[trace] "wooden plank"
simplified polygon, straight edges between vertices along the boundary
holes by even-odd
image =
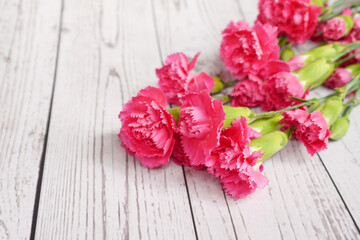
[[[342,197],[358,226],[360,226],[360,211],[359,207],[360,201],[360,190],[358,186],[360,179],[359,173],[360,171],[360,151],[359,147],[360,137],[360,125],[359,121],[360,117],[360,108],[356,107],[352,112],[350,116],[350,126],[347,135],[341,140],[334,142],[330,142],[327,150],[322,152],[319,154],[324,164]]]
[[[329,178],[318,157],[310,157],[303,146],[299,142],[291,141],[285,149],[267,161],[265,165],[265,174],[270,180],[268,187],[263,190],[257,192],[248,198],[242,199],[238,201],[229,200],[229,206],[236,226],[245,224],[246,229],[237,235],[248,235],[250,239],[262,239],[267,236],[272,239],[281,237],[287,239],[354,239],[358,237],[358,232],[349,215],[334,186]],[[235,214],[241,212],[242,218]]]
[[[194,239],[195,236],[182,168],[172,163],[158,169],[148,169],[141,166],[137,160],[127,155],[116,135],[120,128],[120,122],[117,117],[123,105],[142,88],[156,83],[155,68],[161,65],[157,46],[150,1],[73,0],[65,0],[64,7],[63,25],[66,30],[61,37],[57,79],[47,148],[36,235],[37,239],[176,239]]]
[[[269,186],[244,199],[234,200],[227,196],[223,198],[223,193],[218,180],[205,172],[186,168],[186,174],[196,227],[199,239],[222,238],[277,239],[281,238],[290,239],[352,239],[358,237],[358,233],[342,201],[318,157],[310,157],[303,146],[295,141],[291,141],[285,150],[271,158],[265,165],[265,174],[270,180]],[[163,2],[153,1],[160,46],[163,59],[169,54],[181,51],[191,57],[198,51],[202,51],[195,71],[204,71],[214,75],[227,75],[218,59],[218,50],[221,39],[220,32],[230,20],[238,21],[242,16],[251,24],[256,19],[257,9],[257,1],[200,1],[167,1]],[[314,94],[323,94],[323,91]]]
[[[154,0],[153,3],[155,15],[156,26],[158,33],[160,51],[163,60],[170,54],[177,52],[183,52],[191,58],[198,52],[201,52],[195,68],[195,72],[199,72],[204,71],[213,76],[220,76],[224,79],[231,79],[230,75],[225,69],[219,58],[219,49],[221,37],[221,31],[231,19],[237,20],[241,19],[238,2],[234,1],[208,1],[204,0],[194,1],[158,1]],[[185,172],[194,215],[194,219],[199,239],[235,239],[236,236],[225,198],[218,179],[205,172],[186,168]]]
[[[39,175],[39,170],[45,137],[56,63],[59,28],[60,24],[61,1],[48,1],[44,0],[24,1],[10,0],[0,2],[0,90],[0,232],[0,239],[26,239],[30,238],[37,182]]]

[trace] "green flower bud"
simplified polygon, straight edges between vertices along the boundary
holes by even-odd
[[[290,60],[295,54],[293,50],[291,48],[288,48],[284,49],[281,53],[281,60],[282,60],[286,62]]]
[[[210,93],[213,94],[221,92],[224,88],[225,85],[219,77],[211,77],[215,80],[215,84]]]
[[[335,122],[331,125],[330,129],[331,133],[330,139],[334,140],[338,140],[345,136],[348,130],[349,126],[349,121],[348,117],[339,117],[341,118],[337,118]]]
[[[331,58],[335,57],[341,53],[341,52],[347,48],[347,45],[345,44],[336,43],[332,43],[315,48],[309,51],[299,55],[300,56],[305,59],[303,63],[307,65],[319,59],[324,58],[330,59]]]
[[[323,58],[315,61],[308,65],[293,73],[299,77],[299,81],[304,85],[304,89],[306,90],[311,87],[311,89],[315,88],[319,86],[334,72],[335,68],[335,63],[334,63],[329,60],[325,58]]]
[[[283,118],[284,117],[280,114],[276,114],[276,115],[269,117],[264,117],[256,119],[256,120],[249,124],[249,128],[250,127],[256,131],[259,132],[264,135],[273,131],[275,131],[281,128],[281,126],[280,122]]]
[[[254,118],[254,114],[249,108],[245,107],[232,107],[224,105],[223,108],[224,111],[226,115],[224,122],[223,120],[224,125],[223,128],[227,128],[230,127],[233,121],[242,116],[246,118],[249,122],[250,121]]]
[[[354,64],[350,65],[344,68],[347,69],[352,76],[355,77],[360,74],[360,64]]]
[[[329,126],[331,126],[342,113],[344,110],[342,98],[339,96],[333,96],[326,100],[322,106],[321,104],[321,109],[319,109],[322,114],[323,114]]]
[[[173,115],[175,121],[177,124],[180,114],[180,107],[177,107],[173,108],[167,109],[169,113]]]
[[[344,20],[346,29],[344,33],[344,36],[348,34],[353,27],[354,23],[353,18],[352,16],[344,15],[339,15],[341,16],[337,16],[334,18],[342,19]]]
[[[289,135],[287,133],[280,131],[275,131],[264,135],[262,137],[258,138],[252,140],[250,144],[250,150],[253,151],[259,151],[264,153],[264,154],[261,159],[259,159],[257,163],[260,163],[276,153],[286,146],[287,143],[289,139]]]

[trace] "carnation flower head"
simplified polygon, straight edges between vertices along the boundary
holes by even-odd
[[[275,19],[276,21],[275,14],[276,1],[272,0],[260,0],[258,4],[259,13],[256,20],[264,24],[268,23],[274,25],[276,25]]]
[[[271,60],[265,65],[264,70],[261,74],[260,73],[261,78],[265,79],[277,73],[282,72],[290,72],[291,70],[291,68],[289,64],[288,63],[281,60]]]
[[[133,155],[140,160],[142,165],[152,168],[168,163],[175,141],[173,135],[176,130],[176,124],[173,116],[165,109],[166,103],[167,105],[165,94],[160,90],[153,87],[147,87],[139,92],[137,96],[132,98],[129,102],[125,104],[119,115],[122,125],[120,132],[118,136],[122,141],[122,146],[126,149],[129,154]]]
[[[212,150],[206,161],[206,165],[209,172],[220,178],[222,185],[227,193],[234,198],[241,198],[255,191],[257,187],[263,188],[268,182],[267,178],[261,174],[262,169],[262,165],[256,165],[257,161],[262,157],[263,153],[257,152],[258,151],[251,152],[249,146],[252,139],[262,136],[247,125],[247,120],[244,116],[234,121],[231,127],[222,130],[220,140],[220,144]]]
[[[317,25],[318,19],[321,13],[321,7],[313,4],[310,4],[310,0],[279,0],[276,4],[274,11],[274,19],[271,23],[279,28],[279,34],[285,34],[290,42],[296,44],[302,44],[311,37]]]
[[[199,170],[204,168],[204,166],[202,165],[195,166],[191,164],[191,162],[189,158],[185,153],[181,142],[181,135],[178,133],[174,133],[175,143],[172,155],[172,159],[176,164],[185,166],[197,169]]]
[[[198,166],[204,164],[206,158],[210,153],[212,149],[218,145],[221,130],[223,126],[223,122],[225,118],[225,114],[220,100],[213,100],[207,91],[202,90],[200,91],[187,93],[182,99],[182,106],[180,110],[180,115],[178,123],[181,142],[184,152],[189,159],[191,165]]]
[[[222,32],[223,37],[220,49],[220,58],[224,63],[227,70],[236,78],[240,80],[244,79],[249,74],[257,75],[268,61],[272,59],[279,59],[279,48],[277,44],[277,38],[276,40],[277,33],[275,28],[267,24],[256,23],[254,27],[249,27],[247,23],[243,21],[236,22],[238,23],[230,22],[228,25]]]
[[[259,166],[255,165],[253,166],[247,162],[242,163],[237,170],[226,171],[220,178],[221,183],[226,193],[232,197],[236,199],[242,198],[254,192],[258,188],[264,188],[268,183],[267,177],[262,174],[263,168],[263,164],[259,164]]]
[[[250,77],[246,80],[241,81],[236,84],[233,91],[230,96],[232,96],[233,97],[232,104],[233,107],[243,106],[248,107],[254,107],[260,105],[264,100],[265,95],[264,94],[265,90],[263,81],[259,78],[255,76],[251,75],[248,76]]]
[[[343,37],[346,31],[346,27],[344,19],[340,18],[334,18],[327,21],[322,28],[323,35],[325,39],[333,40],[337,40]]]
[[[301,85],[297,76],[291,73],[287,72],[279,72],[269,77],[265,80],[266,94],[265,100],[261,106],[262,109],[266,111],[273,110],[279,110],[287,107],[298,102],[297,101],[288,97],[292,96],[300,98],[304,98],[308,93],[308,91],[305,91],[303,85]]]
[[[284,128],[292,127],[296,128],[295,129],[292,135],[305,145],[309,154],[313,156],[316,152],[321,151],[327,148],[329,137],[331,134],[326,119],[320,111],[314,111],[311,113],[301,109],[294,109],[296,110],[286,111],[283,114],[284,118],[280,121],[284,126]]]
[[[190,63],[185,54],[181,53],[177,53],[168,56],[163,67],[155,70],[159,79],[158,83],[159,87],[165,94],[167,98],[169,103],[173,103],[179,105],[181,104],[180,98],[187,92],[192,84],[204,81],[208,87],[208,91],[210,92],[215,83],[213,78],[205,73],[201,73],[198,75],[188,73],[194,68],[197,59],[200,53],[196,54],[192,61]]]

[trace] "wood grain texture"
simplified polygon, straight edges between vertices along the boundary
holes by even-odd
[[[63,17],[63,25],[64,31],[61,36],[57,77],[44,170],[36,234],[36,239],[195,239],[195,236],[182,168],[173,163],[158,169],[148,169],[140,165],[139,161],[126,154],[116,135],[120,128],[120,122],[117,117],[123,105],[141,89],[149,85],[155,85],[156,80],[154,70],[161,65],[154,27],[150,1],[79,0],[79,1],[66,0],[64,4]]]
[[[360,150],[359,146],[360,138],[360,126],[359,122],[360,116],[360,108],[356,107],[352,112],[350,116],[350,126],[347,135],[342,139],[338,141],[330,142],[327,150],[320,153],[319,155],[342,197],[358,226],[360,226],[360,211],[359,207],[360,201],[359,175],[360,171]]]
[[[230,75],[225,69],[219,58],[219,49],[221,37],[221,31],[231,19],[237,20],[241,19],[239,8],[240,7],[236,1],[208,1],[204,0],[194,1],[163,1],[153,0],[154,13],[160,51],[163,61],[170,54],[177,52],[183,52],[191,58],[198,52],[201,52],[195,68],[195,72],[206,71],[209,75],[220,76],[224,79],[231,79]],[[219,181],[208,173],[187,168],[185,172],[194,215],[194,220],[199,239],[236,239],[236,234],[224,195],[220,185]]]
[[[34,0],[34,1],[9,0],[0,2],[0,132],[0,239],[26,239],[30,238],[37,183],[46,130],[51,98],[56,62],[61,6],[59,1]]]
[[[290,141],[286,148],[266,162],[264,174],[268,177],[270,181],[268,187],[257,192],[248,198],[242,199],[238,201],[229,200],[229,204],[233,217],[235,225],[245,224],[247,230],[239,234],[248,235],[250,239],[262,239],[267,236],[271,238],[300,239],[354,239],[358,237],[358,232],[336,190],[317,156],[310,158],[304,147],[295,141]],[[237,217],[236,212],[240,212],[243,218]],[[265,230],[259,232],[259,228]]]
[[[269,186],[242,200],[234,200],[223,194],[218,180],[205,172],[198,171],[191,169],[186,169],[186,174],[196,227],[199,239],[221,238],[234,239],[281,239],[353,239],[360,236],[341,198],[318,157],[310,157],[303,146],[299,142],[291,141],[285,150],[273,157],[265,164],[265,173],[270,181]],[[204,71],[210,74],[228,77],[218,57],[218,50],[221,39],[221,31],[231,19],[235,21],[243,19],[251,24],[256,19],[257,11],[257,1],[226,1],[226,3],[218,1],[159,1],[153,0],[162,59],[174,52],[181,51],[191,57],[198,51],[202,51],[195,70],[199,72]],[[326,91],[322,89],[312,95],[324,95]],[[301,46],[298,51],[305,50]]]

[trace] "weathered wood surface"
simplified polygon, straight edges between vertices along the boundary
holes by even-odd
[[[0,239],[25,239],[30,237],[38,178],[44,143],[50,106],[56,62],[60,19],[60,1],[36,0],[32,1],[10,0],[0,2],[0,119]]]
[[[234,0],[224,1],[218,0],[174,1],[146,0],[124,1],[106,0],[12,1],[0,2],[0,29],[7,34],[0,34],[0,71],[2,75],[0,100],[1,124],[0,147],[0,239],[26,239],[33,235],[37,239],[253,239],[360,239],[358,227],[360,214],[358,206],[360,202],[359,173],[360,150],[358,144],[360,137],[360,109],[354,109],[349,133],[343,140],[330,143],[328,150],[311,158],[300,143],[293,141],[281,152],[265,162],[265,174],[270,181],[268,186],[241,200],[233,200],[224,193],[218,180],[206,172],[180,167],[173,163],[158,169],[146,169],[122,149],[116,135],[121,125],[117,116],[123,105],[141,89],[149,85],[156,86],[155,68],[160,67],[168,54],[182,51],[190,57],[201,51],[195,72],[203,71],[227,79],[231,78],[218,58],[222,30],[230,20],[247,20],[250,24],[257,18],[257,1]],[[39,174],[42,154],[44,150],[43,175]],[[326,91],[320,88],[312,95],[323,95]],[[35,184],[40,177],[39,188]],[[54,82],[54,97],[51,101]]]
[[[174,164],[157,170],[151,170],[143,167],[120,147],[120,142],[116,136],[120,128],[120,122],[117,117],[123,105],[142,88],[147,85],[156,85],[154,69],[161,64],[157,46],[150,1],[122,1],[84,0],[76,1],[68,0],[64,2],[62,31],[59,53],[59,59],[44,170],[36,232],[36,239],[103,239],[141,239],[191,239],[195,237],[186,188],[182,168]]]
[[[239,238],[261,239],[296,238],[302,239],[321,238],[327,239],[352,238],[358,237],[358,232],[337,191],[318,157],[311,158],[303,147],[298,142],[291,142],[283,152],[275,156],[265,164],[265,172],[271,183],[263,190],[259,190],[254,194],[244,199],[235,201],[221,192],[221,187],[218,180],[206,173],[190,169],[186,169],[186,177],[189,184],[189,193],[192,204],[197,232],[200,239]],[[184,1],[168,1],[164,2],[154,1],[157,31],[160,49],[163,59],[170,54],[181,50],[191,57],[197,52],[206,53],[200,55],[196,69],[198,72],[204,71],[210,74],[222,76],[225,71],[221,63],[218,51],[221,39],[220,33],[230,20],[245,20],[251,23],[255,21],[257,13],[257,1],[225,1],[199,1],[190,2]]]

